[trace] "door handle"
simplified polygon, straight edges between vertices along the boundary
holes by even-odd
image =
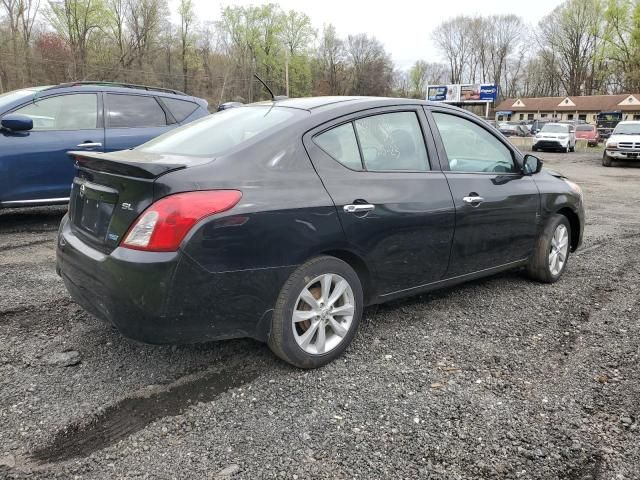
[[[86,142],[77,145],[78,148],[97,148],[102,147],[102,143],[98,142]]]
[[[344,206],[343,209],[345,212],[350,213],[368,212],[374,210],[375,206],[376,205],[368,204],[350,204]]]
[[[467,196],[463,197],[463,202],[464,202],[473,206],[477,206],[484,201],[484,198],[480,196],[474,195],[469,195],[471,196]]]

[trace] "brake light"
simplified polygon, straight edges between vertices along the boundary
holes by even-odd
[[[234,207],[242,197],[242,192],[235,190],[211,190],[180,193],[167,196],[155,202],[142,213],[130,228],[121,244],[122,247],[139,250],[161,252],[176,251],[184,238],[192,227],[203,218],[226,211]]]

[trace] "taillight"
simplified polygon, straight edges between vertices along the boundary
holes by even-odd
[[[204,218],[230,209],[236,205],[242,196],[242,192],[235,190],[211,190],[180,193],[167,196],[155,202],[142,213],[130,228],[121,244],[122,247],[139,250],[161,252],[176,251],[184,238],[192,227],[198,222]]]

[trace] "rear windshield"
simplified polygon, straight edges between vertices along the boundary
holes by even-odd
[[[138,150],[155,153],[194,156],[214,156],[231,149],[265,131],[290,119],[301,112],[296,110],[269,106],[253,106],[228,109],[216,113],[160,136],[140,146]]]
[[[576,128],[577,131],[592,131],[596,128],[594,126],[590,125],[578,125]]]
[[[568,126],[564,125],[552,124],[548,124],[544,125],[541,131],[543,132],[552,133],[567,133],[569,130]]]

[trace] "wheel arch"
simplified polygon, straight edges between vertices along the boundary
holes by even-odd
[[[341,249],[331,249],[321,252],[320,254],[334,257],[339,259],[350,265],[354,269],[360,280],[362,285],[365,306],[374,302],[376,296],[372,273],[363,258],[349,250]]]
[[[571,228],[571,252],[575,251],[579,247],[580,233],[580,219],[578,215],[569,207],[564,207],[560,209],[555,213],[565,216],[568,220]]]

